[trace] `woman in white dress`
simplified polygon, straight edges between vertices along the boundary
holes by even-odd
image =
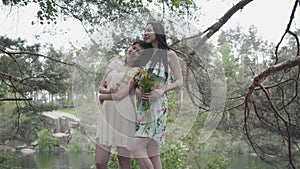
[[[99,99],[102,103],[101,111],[98,116],[97,124],[96,143],[96,165],[97,169],[107,169],[110,153],[112,147],[117,147],[119,165],[121,169],[131,169],[130,154],[127,149],[131,142],[131,141],[135,134],[135,95],[130,93],[134,87],[134,83],[132,83],[133,76],[137,73],[139,64],[139,58],[141,54],[149,45],[142,41],[137,41],[127,50],[127,56],[124,63],[116,61],[109,64],[106,72],[99,88]]]

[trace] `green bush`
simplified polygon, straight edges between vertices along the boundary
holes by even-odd
[[[226,169],[229,165],[230,163],[228,158],[226,158],[223,154],[219,154],[217,155],[213,155],[212,158],[210,157],[211,160],[207,162],[206,167],[204,168],[211,169]]]
[[[13,159],[14,158],[10,155],[1,154],[0,157],[0,168],[3,169],[13,169],[17,167],[12,167],[7,164],[12,163]]]
[[[206,154],[199,154],[198,156],[194,157],[194,161],[193,166],[192,168],[207,169],[227,169],[230,164],[230,159],[224,156],[223,154],[208,153]],[[191,162],[191,159],[190,160]]]
[[[78,152],[82,151],[84,148],[81,134],[79,133],[75,133],[77,134],[72,135],[72,138],[69,142],[67,146],[67,148],[69,151]]]
[[[38,134],[39,138],[38,140],[38,144],[39,150],[44,151],[48,151],[53,150],[56,145],[57,145],[58,141],[57,139],[53,137],[53,132],[51,130],[47,129],[42,129]]]
[[[108,166],[109,164],[109,168],[113,169],[117,169],[120,168],[117,155],[116,153],[112,153],[110,156],[109,162]],[[132,169],[139,169],[139,167],[135,159],[133,158],[132,157],[131,162]]]
[[[169,144],[164,147],[165,151],[162,152],[161,157],[162,165],[163,167],[161,168],[170,168],[183,169],[187,169],[191,167],[190,165],[186,163],[187,155],[188,154],[186,154],[189,149],[189,147],[187,145],[180,141],[177,141],[179,142]]]

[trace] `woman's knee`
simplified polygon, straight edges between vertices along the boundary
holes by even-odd
[[[121,169],[127,169],[131,168],[131,161],[130,157],[118,156],[118,158],[119,164]]]
[[[106,169],[108,168],[109,154],[107,158],[107,154],[103,154],[103,156],[102,156],[98,154],[97,156],[96,154],[96,158],[95,162],[96,160],[96,165],[97,169]]]
[[[110,147],[101,145],[96,145],[96,153],[95,160],[97,169],[106,169],[108,168],[108,164],[110,153]]]
[[[99,169],[107,169],[108,167],[108,162],[107,161],[103,161],[99,160],[100,161],[96,161],[96,168]]]

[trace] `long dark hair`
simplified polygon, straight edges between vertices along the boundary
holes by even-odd
[[[153,28],[156,38],[158,41],[158,49],[159,49],[152,58],[151,61],[150,68],[154,68],[154,67],[158,62],[160,67],[161,65],[161,63],[163,63],[165,71],[165,73],[164,71],[166,77],[165,81],[167,80],[169,71],[168,66],[168,61],[167,52],[170,48],[171,49],[168,45],[166,41],[166,34],[164,26],[159,22],[157,21],[152,21],[154,22],[150,22],[146,25],[149,25],[150,24]],[[159,70],[160,72],[160,69]]]

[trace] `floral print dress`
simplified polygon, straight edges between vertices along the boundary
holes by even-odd
[[[166,94],[164,94],[158,99],[150,103],[150,111],[145,111],[145,107],[143,105],[141,100],[138,100],[137,103],[136,131],[135,134],[136,137],[148,137],[152,138],[156,141],[161,144],[164,143],[165,137],[165,133],[166,125],[168,110],[168,102]],[[164,72],[165,72],[164,66],[162,63],[159,67],[159,63],[154,66],[153,72],[156,76],[155,81],[157,89],[161,86],[165,86],[170,81],[168,77],[167,78]],[[149,68],[150,63],[149,63],[144,67]],[[145,117],[150,116],[150,119]],[[151,114],[146,114],[149,113]]]

